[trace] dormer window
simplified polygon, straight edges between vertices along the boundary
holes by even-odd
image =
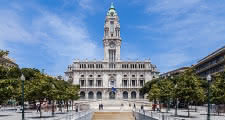
[[[92,77],[94,75],[89,75],[89,77]]]
[[[132,75],[132,77],[135,77],[135,75]]]
[[[81,75],[81,77],[84,77],[84,75]]]

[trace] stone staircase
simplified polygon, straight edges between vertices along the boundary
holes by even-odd
[[[132,112],[95,112],[93,116],[92,120],[135,120],[132,114]]]

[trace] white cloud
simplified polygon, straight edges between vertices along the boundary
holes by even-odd
[[[46,38],[42,40],[42,44],[44,44],[47,49],[49,49],[53,51],[57,51],[58,54],[62,56],[68,56],[79,57],[77,56],[84,57],[90,57],[97,56],[96,53],[96,49],[98,49],[94,42],[92,41],[91,40],[84,24],[81,20],[77,19],[67,20],[65,20],[56,15],[47,13],[44,14],[38,19],[33,22],[35,30],[39,38]]]
[[[161,14],[172,15],[176,15],[185,13],[192,9],[194,7],[198,7],[199,3],[203,0],[154,0],[152,1],[153,0],[149,1],[149,5],[150,4],[147,9],[147,12],[160,12]]]
[[[18,59],[21,65],[25,65],[22,67],[31,67],[30,64],[33,67],[37,67],[34,65],[45,65],[49,67],[45,69],[55,75],[59,74],[63,75],[66,68],[68,64],[72,64],[72,60],[78,57],[82,59],[86,58],[90,58],[94,59],[99,57],[98,52],[99,49],[95,42],[92,41],[85,24],[82,19],[77,16],[71,16],[68,18],[49,12],[39,8],[35,10],[37,15],[33,18],[25,19],[25,16],[16,10],[10,9],[0,9],[0,47],[5,49],[9,49],[11,51],[15,51],[10,53]],[[39,59],[43,61],[42,62],[28,58],[30,56],[22,56],[29,53],[26,53],[32,51],[33,51],[33,53],[43,57]],[[12,46],[19,46],[24,44],[35,47],[29,50],[25,47],[19,47],[15,48]],[[24,9],[19,4],[15,4],[17,8]],[[26,58],[34,61],[28,61],[28,63],[24,63]],[[44,50],[44,53],[39,52]],[[47,64],[50,62],[52,64]]]
[[[5,45],[7,41],[8,42],[31,42],[32,38],[31,33],[24,29],[24,27],[19,23],[21,23],[19,17],[16,13],[15,11],[9,10],[0,10],[0,41]],[[5,47],[7,46],[3,46]]]
[[[156,53],[159,57],[161,62],[158,63],[163,71],[176,67],[194,60],[199,59],[205,56],[214,50],[217,49],[225,44],[225,16],[223,11],[225,11],[225,2],[220,0],[216,2],[212,2],[200,0],[156,0],[147,4],[147,14],[151,15],[159,14],[157,22],[152,23],[148,23],[148,25],[138,25],[137,28],[144,30],[148,32],[160,33],[160,37],[156,38],[159,43],[161,43],[159,47],[164,48],[168,48],[163,50]],[[174,51],[168,53],[167,50]],[[150,37],[152,40],[152,36],[147,36]]]

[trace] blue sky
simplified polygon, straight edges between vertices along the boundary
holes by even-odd
[[[32,67],[45,70],[49,75],[63,75],[67,67],[75,58],[92,60],[96,58],[100,60],[103,59],[103,42],[102,44],[104,20],[106,13],[112,1],[120,18],[122,43],[121,54],[122,60],[132,59],[136,61],[137,57],[139,60],[150,59],[153,64],[157,65],[160,72],[165,72],[183,66],[189,66],[196,63],[200,59],[217,49],[225,45],[225,0],[134,0],[0,0],[0,48],[10,50],[10,57],[14,58],[21,67]]]

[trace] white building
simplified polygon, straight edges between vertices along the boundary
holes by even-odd
[[[139,99],[145,97],[138,91],[144,84],[146,82],[158,77],[159,73],[155,65],[151,64],[150,60],[140,61],[124,61],[120,60],[120,52],[121,44],[122,40],[120,36],[120,27],[119,18],[112,3],[105,20],[104,31],[103,46],[104,44],[104,60],[96,61],[86,61],[88,60],[83,61],[75,60],[72,65],[68,65],[68,69],[65,73],[67,78],[75,84],[80,84],[80,98],[83,99],[94,99],[92,100],[101,99]]]

